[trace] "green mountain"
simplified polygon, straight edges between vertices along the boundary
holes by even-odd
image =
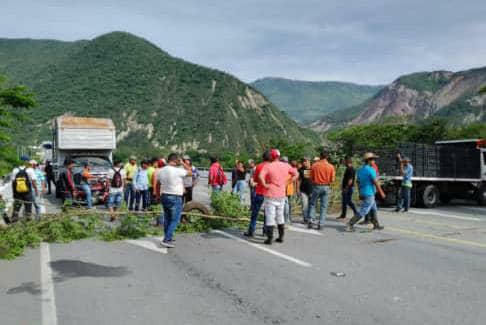
[[[394,119],[407,120],[412,123],[432,117],[441,117],[456,125],[486,122],[486,94],[479,95],[480,88],[486,84],[486,67],[458,72],[443,71],[423,72],[402,76],[389,85],[385,87],[371,99],[359,105],[328,114],[311,124],[312,129],[323,131],[348,125],[366,124]]]
[[[124,32],[113,32],[98,37],[90,41],[64,42],[49,40],[26,40],[0,39],[0,74],[8,74],[13,81],[28,85],[37,94],[38,106],[31,111],[33,131],[25,138],[41,140],[50,138],[49,122],[55,117],[64,114],[112,118],[117,126],[117,135],[120,152],[144,153],[175,150],[180,151],[193,150],[218,152],[228,150],[235,152],[253,152],[261,150],[270,140],[284,138],[291,142],[306,142],[315,137],[311,131],[302,129],[257,91],[232,76],[222,72],[193,64],[171,56],[146,40]]]
[[[287,113],[292,118],[302,123],[312,122],[326,114],[348,107],[359,104],[374,96],[383,86],[372,86],[341,82],[313,82],[292,80],[280,78],[263,78],[252,83],[252,86],[261,92],[272,102]]]

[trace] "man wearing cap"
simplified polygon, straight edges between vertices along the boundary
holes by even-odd
[[[285,223],[284,214],[286,195],[286,189],[289,179],[289,175],[291,175],[291,181],[294,182],[297,178],[297,171],[287,163],[280,161],[280,152],[276,149],[272,149],[270,153],[271,162],[264,166],[259,176],[259,181],[262,185],[264,189],[265,226],[266,229],[267,239],[264,243],[270,245],[272,244],[273,238],[273,232],[275,225],[277,225],[279,236],[276,241],[282,244],[284,237],[284,231]]]
[[[194,166],[193,165],[190,156],[186,155],[182,157],[183,161],[186,165],[191,167],[192,171],[192,175],[189,175],[184,178],[184,203],[192,202],[193,198],[193,190],[195,186],[196,186],[199,179],[199,173],[198,169]]]
[[[135,156],[130,156],[129,162],[124,166],[125,178],[126,176],[125,185],[124,200],[127,205],[129,210],[131,211],[134,209],[134,205],[136,197],[136,192],[135,187],[133,181],[134,177],[138,170],[137,161]]]
[[[14,200],[13,207],[12,222],[18,221],[20,209],[24,206],[24,216],[29,219],[30,219],[32,211],[32,206],[34,198],[33,195],[38,193],[38,189],[36,181],[36,176],[34,171],[31,167],[29,156],[23,156],[20,158],[24,165],[14,169],[12,173],[12,191]],[[22,184],[25,184],[25,191],[23,188]]]
[[[384,200],[385,195],[379,183],[376,172],[372,166],[373,161],[378,157],[374,154],[370,152],[365,154],[363,158],[364,164],[358,171],[357,176],[357,181],[359,189],[359,194],[361,203],[358,215],[353,216],[347,224],[345,231],[354,231],[354,224],[362,218],[366,216],[370,211],[375,212],[370,215],[373,226],[373,229],[378,230],[384,229],[379,224],[377,217],[377,207],[375,199],[376,190]]]
[[[318,199],[320,200],[320,219],[317,228],[319,231],[324,224],[326,218],[327,210],[331,188],[330,187],[335,180],[335,169],[333,165],[328,162],[328,154],[324,149],[320,153],[320,160],[312,165],[311,170],[311,178],[313,185],[312,194],[310,200],[309,215],[311,220],[308,224],[308,228],[311,229],[313,224],[315,221],[316,207]]]
[[[400,197],[395,212],[399,212],[402,208],[405,213],[410,209],[410,197],[412,186],[413,167],[410,163],[410,158],[406,157],[402,159],[399,153],[397,157],[400,162],[400,166],[401,174],[403,177],[401,184]]]

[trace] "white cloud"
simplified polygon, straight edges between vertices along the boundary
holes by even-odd
[[[486,3],[482,0],[450,0],[446,1],[432,0],[349,0],[345,1],[313,0],[255,0],[239,1],[217,0],[208,1],[192,0],[165,1],[151,0],[140,1],[122,0],[86,0],[77,2],[56,0],[17,0],[2,5],[2,18],[0,22],[0,37],[15,37],[50,38],[66,40],[86,39],[114,30],[124,30],[145,37],[173,55],[201,64],[229,72],[248,82],[267,75],[312,80],[343,80],[364,83],[387,83],[404,73],[437,69],[457,70],[486,65],[486,21]]]

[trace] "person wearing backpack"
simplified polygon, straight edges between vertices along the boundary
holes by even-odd
[[[215,157],[210,157],[211,165],[211,166],[209,170],[208,180],[208,184],[212,189],[213,193],[219,193],[227,182],[227,178],[222,167],[219,163],[217,158]]]
[[[14,201],[13,207],[12,222],[18,221],[20,209],[24,206],[24,216],[30,220],[32,212],[32,207],[34,198],[33,194],[37,195],[39,193],[36,182],[36,176],[34,170],[30,166],[30,159],[26,156],[22,156],[21,159],[23,161],[24,165],[14,169],[12,173],[12,190]]]
[[[110,221],[114,222],[117,218],[115,213],[121,206],[124,186],[125,184],[125,177],[126,177],[124,168],[121,165],[121,160],[116,160],[112,169],[109,170],[107,176],[107,185],[109,189],[109,194],[108,205],[109,211],[111,216]]]

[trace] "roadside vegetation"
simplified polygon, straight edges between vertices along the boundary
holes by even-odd
[[[11,136],[12,130],[21,129],[20,125],[26,118],[24,114],[25,110],[33,107],[37,104],[34,99],[34,95],[25,87],[20,85],[12,85],[7,82],[7,78],[0,74],[0,177],[11,170],[12,166],[18,162],[17,152],[13,145]]]
[[[58,243],[67,243],[77,240],[92,238],[107,241],[142,238],[148,236],[162,236],[162,228],[155,225],[155,220],[160,214],[160,206],[156,205],[148,214],[130,214],[123,207],[119,223],[109,223],[103,220],[104,214],[90,213],[85,209],[66,208],[59,214],[46,216],[39,221],[32,221],[23,220],[0,230],[0,259],[13,259],[24,254],[25,249],[38,247],[41,242]],[[221,193],[212,197],[212,205],[213,211],[210,216],[205,216],[198,213],[188,214],[180,224],[177,233],[206,232],[212,229],[219,229],[246,226],[249,213],[248,209],[240,204],[238,197],[229,193]]]

